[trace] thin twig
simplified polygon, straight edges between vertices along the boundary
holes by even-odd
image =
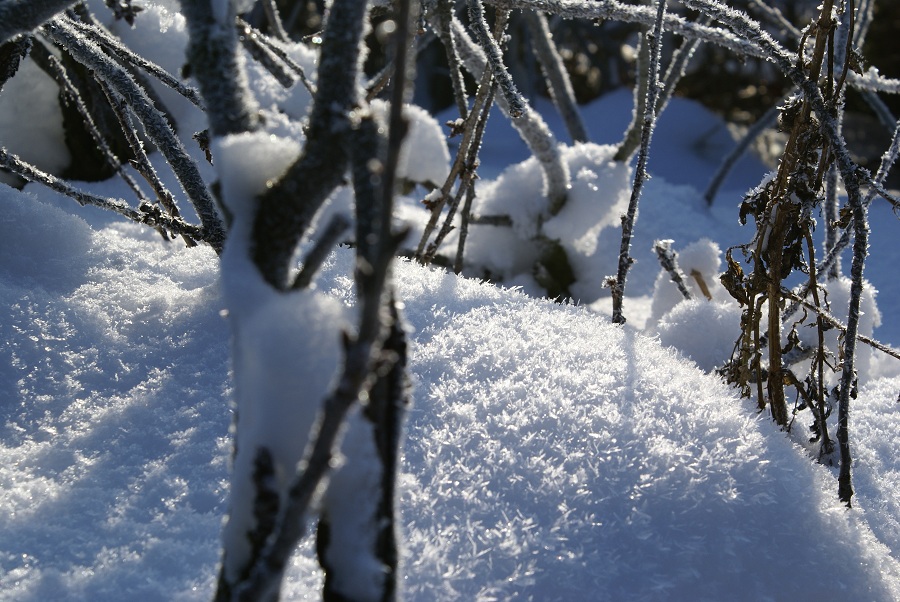
[[[666,12],[667,0],[658,0],[657,17],[652,33],[648,31],[644,40],[651,45],[646,107],[644,113],[640,147],[632,192],[627,211],[622,220],[622,234],[617,273],[611,285],[613,302],[613,323],[624,324],[626,320],[623,310],[624,297],[627,273],[634,261],[630,256],[631,242],[637,215],[637,207],[647,175],[646,168],[649,155],[649,148],[656,119],[656,104],[658,95],[659,67],[664,19]]]
[[[92,70],[98,78],[110,85],[115,92],[128,99],[143,125],[146,133],[166,158],[195,209],[207,234],[203,238],[220,253],[224,245],[225,231],[211,195],[195,163],[190,157],[168,122],[152,103],[141,87],[122,69],[108,59],[97,45],[81,36],[69,20],[56,18],[41,30],[53,41],[64,46],[76,60]]]
[[[208,234],[200,227],[186,223],[182,218],[177,218],[162,212],[157,207],[143,203],[139,209],[135,209],[123,200],[96,195],[76,188],[65,181],[41,170],[10,153],[4,148],[0,147],[0,167],[8,170],[23,179],[41,184],[57,192],[73,199],[83,206],[90,205],[116,213],[134,222],[154,227],[159,226],[176,235],[184,235],[196,240],[204,240]]]

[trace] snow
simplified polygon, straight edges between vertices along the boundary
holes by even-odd
[[[409,124],[409,128],[401,148],[397,169],[397,177],[411,182],[427,184],[433,188],[440,187],[450,173],[450,158],[445,135],[436,119],[423,109],[414,105],[404,105],[402,114]],[[382,123],[386,124],[389,118],[390,104],[384,101],[376,99],[370,103],[371,110]]]
[[[482,152],[479,211],[512,214],[514,228],[473,228],[469,249],[482,265],[505,277],[506,288],[399,261],[394,272],[409,331],[414,403],[407,419],[399,492],[403,594],[409,600],[511,599],[710,600],[900,599],[899,362],[860,345],[860,392],[852,404],[850,432],[854,458],[854,508],[838,503],[834,468],[815,463],[803,443],[808,414],[797,414],[795,432],[787,436],[710,373],[731,352],[741,315],[717,281],[722,251],[753,236],[737,224],[737,203],[767,170],[753,158],[743,160],[712,208],[698,193],[731,142],[726,125],[692,102],[674,98],[658,125],[632,253],[638,260],[628,277],[627,327],[611,326],[600,278],[612,273],[619,242],[616,223],[628,193],[630,169],[608,161],[630,115],[631,94],[620,90],[583,109],[594,143],[560,148],[573,182],[560,214],[547,218],[541,170],[504,118],[492,115]],[[353,309],[352,250],[336,249],[311,290],[274,296],[260,280],[247,255],[250,201],[298,155],[307,95],[301,83],[286,91],[261,71],[250,73],[265,113],[265,130],[214,141],[215,169],[202,166],[208,182],[220,177],[225,201],[237,219],[222,260],[208,248],[163,244],[156,233],[29,185],[23,193],[0,184],[0,321],[0,600],[208,600],[215,588],[225,513],[246,504],[254,450],[262,440],[272,448],[280,490],[304,451],[310,426],[340,364],[339,334]],[[887,204],[875,201],[862,331],[900,345],[897,221]],[[545,235],[560,238],[582,278],[575,306],[534,299],[532,239],[539,223]],[[414,183],[439,184],[450,162],[436,123],[410,107],[413,124],[405,176]],[[356,508],[348,499],[372,473],[353,459],[372,454],[357,416],[322,508],[345,516]],[[133,30],[128,41],[171,69],[184,34],[173,3],[157,3],[142,22],[173,36],[172,46],[154,45],[155,31]],[[322,580],[310,537],[291,560],[283,599],[318,599]],[[341,586],[358,600],[370,594],[382,568],[354,550],[353,530],[336,533],[335,563],[357,562],[369,579]],[[50,156],[60,151],[58,118],[50,114],[39,131],[1,130],[4,143]],[[671,239],[694,300],[684,301],[650,250],[656,239]],[[225,526],[232,570],[240,561],[244,521]],[[848,284],[842,279],[828,285],[833,314],[844,320]],[[400,216],[423,222],[415,195],[400,199]],[[352,195],[343,187],[325,212],[346,211]],[[561,126],[544,100],[536,105],[560,139]],[[235,406],[241,426],[236,457],[230,458]],[[291,55],[311,69],[316,56],[298,46]],[[84,185],[105,194],[120,195],[120,183]],[[690,274],[699,271],[714,299],[708,302]],[[4,87],[0,102],[21,98]],[[26,73],[9,82],[39,83]],[[813,329],[797,326],[802,339]]]
[[[900,482],[893,436],[900,424],[894,407],[900,379],[880,380],[863,387],[853,426],[858,502],[852,511],[837,504],[833,476],[729,390],[656,342],[584,309],[531,299],[521,293],[401,262],[395,270],[411,331],[411,364],[416,400],[408,419],[400,498],[404,547],[404,591],[411,601],[492,598],[577,599],[586,595],[614,599],[801,599],[857,596],[871,601],[900,597],[896,503]],[[136,226],[117,224],[93,230],[82,220],[11,189],[3,189],[4,220],[0,293],[10,311],[3,321],[3,435],[0,441],[2,599],[15,600],[200,600],[209,598],[214,584],[221,518],[226,508],[229,409],[228,337],[215,256],[207,249],[161,245]],[[308,544],[293,560],[284,598],[315,597],[320,578]],[[322,295],[349,301],[351,250],[339,250],[318,282]],[[43,252],[39,262],[18,265],[11,253],[24,239],[11,236],[23,227],[54,244],[30,244]],[[762,570],[789,563],[790,573]]]
[[[0,139],[8,150],[44,170],[57,173],[66,167],[71,159],[64,143],[61,112],[57,100],[58,89],[53,81],[29,58],[21,62],[19,74],[4,84],[0,98]],[[9,174],[1,173],[0,182],[11,183],[15,181]]]

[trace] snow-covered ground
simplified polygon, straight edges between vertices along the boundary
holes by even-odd
[[[510,270],[510,290],[400,261],[395,272],[410,331],[414,402],[407,423],[401,483],[405,596],[411,600],[726,600],[900,599],[899,362],[872,355],[850,416],[856,493],[853,510],[838,503],[833,469],[814,463],[799,442],[809,413],[798,414],[794,437],[781,433],[748,402],[685,357],[710,369],[733,344],[735,311],[724,302],[674,306],[650,247],[655,238],[672,238],[684,261],[706,272],[715,270],[715,250],[750,240],[752,231],[737,224],[737,201],[766,171],[759,162],[746,158],[711,209],[698,193],[730,143],[725,126],[693,102],[674,100],[657,128],[633,254],[639,260],[629,277],[625,329],[609,324],[607,297],[577,307],[529,298],[534,283]],[[232,385],[218,261],[211,250],[162,243],[157,234],[29,186],[22,193],[0,184],[0,295],[7,309],[0,322],[0,600],[206,600],[214,588],[228,485]],[[896,279],[898,220],[877,200],[872,209],[872,246],[866,276],[879,291],[877,339],[900,346],[900,284]],[[528,157],[526,149],[498,115],[493,115],[483,151],[483,196],[508,209],[528,187],[500,182],[502,170]],[[583,113],[595,143],[618,142],[630,114],[630,95],[624,90],[601,99]],[[316,600],[321,576],[309,543],[295,556],[283,598]],[[597,216],[578,233],[584,262],[604,261],[618,250],[618,235]],[[351,304],[351,250],[337,249],[317,282],[319,291]],[[613,207],[614,176],[600,160],[572,174],[577,186]],[[255,86],[283,105],[297,106],[299,93],[276,99],[278,88],[256,73]],[[536,103],[565,142],[548,105]],[[416,199],[409,199],[402,214],[417,216]],[[170,35],[178,34],[177,20],[163,20]],[[600,157],[599,146],[571,157]],[[98,187],[113,195],[117,185],[102,182]]]

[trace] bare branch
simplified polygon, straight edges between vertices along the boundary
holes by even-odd
[[[530,31],[534,49],[544,75],[548,90],[554,103],[563,119],[572,142],[587,142],[589,137],[579,111],[570,79],[566,71],[561,57],[553,41],[551,32],[546,18],[541,12],[529,11],[523,14]]]
[[[659,65],[661,52],[663,25],[666,12],[667,0],[659,0],[657,11],[657,18],[652,32],[646,32],[645,42],[650,44],[650,60],[647,79],[647,97],[641,133],[641,142],[632,191],[627,211],[622,220],[622,233],[617,274],[612,284],[613,312],[613,323],[624,324],[626,320],[623,311],[624,295],[627,273],[634,261],[630,256],[630,247],[637,215],[637,207],[647,175],[646,168],[649,155],[649,148],[657,116],[656,107],[658,97]]]
[[[204,239],[220,253],[225,239],[225,231],[216,209],[214,201],[194,162],[190,157],[168,122],[150,100],[142,88],[120,67],[108,59],[97,45],[81,36],[68,19],[55,19],[41,30],[55,42],[64,46],[76,60],[95,72],[97,77],[108,84],[116,93],[127,99],[143,124],[145,132],[165,157],[192,203],[207,233]]]

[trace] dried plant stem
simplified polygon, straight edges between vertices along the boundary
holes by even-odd
[[[462,130],[462,138],[454,162],[448,175],[440,190],[440,195],[434,202],[429,220],[425,226],[416,251],[416,255],[421,262],[428,263],[425,259],[427,243],[436,227],[456,180],[464,173],[468,153],[476,138],[477,124],[489,110],[493,94],[493,72],[486,68],[481,75],[481,81],[475,97],[473,107],[469,112]]]
[[[240,34],[239,40],[248,53],[261,65],[286,89],[292,87],[296,81],[293,74],[289,72],[286,66],[272,50],[271,46],[266,44],[262,41],[266,36],[241,19],[237,19],[237,25]]]
[[[471,210],[473,202],[475,198],[475,190],[473,186],[470,186],[467,191],[466,199],[461,214],[461,221],[456,254],[453,266],[454,273],[459,274],[462,272],[464,265],[464,250],[468,235],[468,230],[471,218]]]
[[[462,73],[462,62],[460,58],[455,37],[451,25],[453,18],[453,0],[437,0],[435,15],[432,19],[432,23],[444,48],[450,72],[454,98],[460,118],[466,119],[468,115],[468,103],[466,95],[465,84]]]
[[[492,84],[493,78],[488,74],[484,83],[487,88],[487,98],[480,105],[476,104],[471,113],[478,117],[474,127],[474,135],[468,147],[459,179],[459,185],[456,193],[453,197],[442,227],[433,241],[429,244],[422,262],[426,265],[432,261],[443,241],[453,228],[455,213],[464,194],[467,198],[467,203],[471,206],[471,198],[474,193],[474,185],[478,163],[478,155],[496,88]]]
[[[289,36],[284,28],[279,12],[276,5],[275,0],[263,0],[262,5],[270,28],[275,38],[286,42],[290,40]]]
[[[820,458],[829,455],[833,452],[833,443],[828,433],[824,378],[825,358],[825,344],[824,340],[825,320],[821,313],[816,311],[816,326],[818,342],[814,364],[814,370],[817,377],[815,404],[810,404],[810,409],[814,415],[818,434],[820,438]],[[817,308],[822,306],[819,294],[819,288],[815,266],[815,246],[808,228],[805,234],[807,245],[807,250],[809,257],[809,284],[814,300],[814,304]]]

